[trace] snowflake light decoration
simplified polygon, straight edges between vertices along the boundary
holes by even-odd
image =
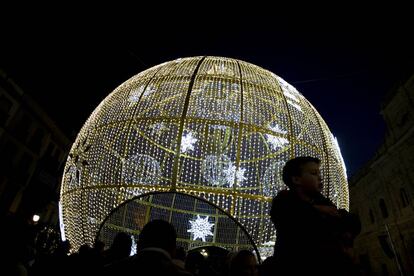
[[[148,86],[145,90],[143,95],[146,96],[148,96],[152,94],[156,91],[156,88],[154,86],[150,85],[151,86]]]
[[[130,105],[136,104],[139,100],[140,97],[142,93],[146,86],[142,85],[141,86],[131,91],[131,93],[128,99],[130,103]]]
[[[209,219],[209,216],[204,217],[206,218],[201,218],[198,214],[196,220],[190,220],[190,227],[191,228],[186,231],[193,234],[193,240],[196,240],[200,238],[203,242],[205,242],[207,236],[213,236],[212,229],[214,225],[214,223],[210,223],[208,219]]]
[[[88,142],[88,137],[84,137],[82,141],[79,141],[75,147],[74,147],[69,154],[68,161],[69,165],[65,172],[68,180],[67,180],[70,186],[79,186],[81,182],[81,173],[83,169],[87,167],[90,164],[87,160],[88,151],[90,150],[91,146]]]
[[[277,133],[282,134],[287,134],[287,131],[282,128],[279,124],[276,123],[272,126],[273,125],[269,126],[269,128],[270,130]]]
[[[270,144],[273,150],[276,150],[281,148],[289,144],[289,140],[283,137],[278,137],[270,134],[266,134],[266,138],[267,140]]]
[[[181,145],[181,153],[184,153],[188,151],[189,150],[194,150],[194,142],[195,144],[198,140],[193,136],[192,132],[187,132],[186,134],[182,136]]]
[[[227,183],[230,186],[228,187],[233,187],[234,184],[237,186],[241,185],[242,182],[247,179],[244,175],[244,174],[246,170],[247,169],[239,167],[239,168],[236,172],[236,166],[234,165],[230,162],[228,165],[228,167],[224,169],[224,172]],[[236,183],[235,184],[235,179],[236,179]]]
[[[75,165],[71,165],[68,169],[66,173],[66,175],[68,178],[68,183],[70,187],[75,187],[80,185],[81,181],[80,176],[81,178],[81,170]]]
[[[168,126],[163,122],[159,122],[161,123],[156,123],[150,126],[151,130],[151,135],[160,135],[164,132],[169,130]]]

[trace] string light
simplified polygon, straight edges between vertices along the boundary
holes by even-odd
[[[339,148],[328,127],[312,105],[291,85],[277,75],[255,65],[234,59],[215,57],[193,57],[178,59],[155,66],[136,75],[119,86],[102,101],[85,123],[73,144],[63,174],[60,197],[60,216],[62,237],[69,239],[75,251],[84,243],[92,244],[100,224],[117,206],[134,197],[156,191],[177,191],[202,198],[218,206],[243,225],[256,245],[260,247],[270,242],[276,234],[268,214],[272,197],[280,190],[286,188],[279,176],[284,163],[293,157],[308,155],[322,159],[322,177],[325,181],[323,192],[341,208],[348,209],[349,203],[346,170]],[[217,218],[208,223],[216,231],[221,231]]]

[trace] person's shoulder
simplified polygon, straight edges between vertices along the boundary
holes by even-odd
[[[286,189],[284,190],[279,191],[275,197],[275,199],[283,199],[291,197],[292,192],[289,190]]]
[[[334,206],[336,207],[336,205],[327,197],[322,194],[322,193],[319,192],[314,195],[314,204],[317,205]]]
[[[294,195],[291,190],[287,190],[286,188],[286,190],[282,190],[278,192],[276,196],[273,198],[273,202],[282,202],[289,201],[294,199]]]
[[[272,209],[276,209],[274,208],[280,209],[284,209],[283,205],[284,206],[289,205],[294,202],[294,196],[290,190],[282,190],[277,193],[277,195],[273,198],[272,203]]]
[[[279,191],[277,195],[278,196],[284,197],[285,196],[289,196],[291,193],[291,191],[287,189],[286,189]]]

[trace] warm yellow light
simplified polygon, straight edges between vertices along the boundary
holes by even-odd
[[[315,109],[295,88],[273,73],[252,64],[233,59],[217,57],[193,57],[167,62],[142,72],[123,83],[102,101],[83,126],[74,143],[65,167],[61,191],[62,212],[65,234],[75,249],[85,243],[92,244],[100,224],[113,209],[129,199],[155,191],[175,191],[200,197],[218,206],[242,224],[258,246],[266,247],[275,236],[275,231],[268,214],[272,197],[281,189],[285,188],[280,177],[280,170],[289,158],[307,155],[318,157],[322,160],[322,176],[325,182],[323,192],[341,208],[348,208],[348,188],[342,158],[334,138],[322,118]],[[219,230],[220,224],[211,228]]]
[[[208,253],[205,249],[202,249],[200,253],[206,258],[207,258],[209,254]]]

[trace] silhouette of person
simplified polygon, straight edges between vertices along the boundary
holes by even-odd
[[[258,264],[257,260],[255,256],[251,251],[245,250],[240,250],[233,256],[230,262],[229,275],[232,276],[257,276],[258,274]]]
[[[338,210],[330,200],[321,194],[323,186],[320,171],[320,159],[312,157],[298,157],[288,161],[283,168],[282,177],[289,190],[280,191],[273,200],[270,215],[277,232],[274,256],[275,268],[280,275],[354,275],[353,265],[347,253],[352,245],[353,240],[360,230],[360,224],[358,219],[343,209]]]
[[[129,257],[131,251],[132,241],[130,236],[126,233],[122,232],[118,232],[115,237],[110,248],[105,252],[104,253],[104,261],[105,265],[107,265],[112,263],[117,262],[128,257]]]
[[[134,274],[143,275],[191,275],[173,263],[172,258],[175,258],[176,246],[176,232],[173,226],[169,222],[162,220],[152,220],[145,225],[139,235],[139,238],[137,244],[137,254],[123,261],[116,264],[109,269],[108,274],[111,275],[130,275]]]
[[[185,261],[187,253],[185,249],[181,246],[176,248],[175,258],[172,260],[174,263],[174,264],[183,269],[185,269]]]
[[[189,252],[186,257],[185,264],[185,269],[191,273],[196,276],[200,275],[200,273],[204,268],[206,265],[206,261],[204,257],[201,253],[201,252],[195,250]]]

